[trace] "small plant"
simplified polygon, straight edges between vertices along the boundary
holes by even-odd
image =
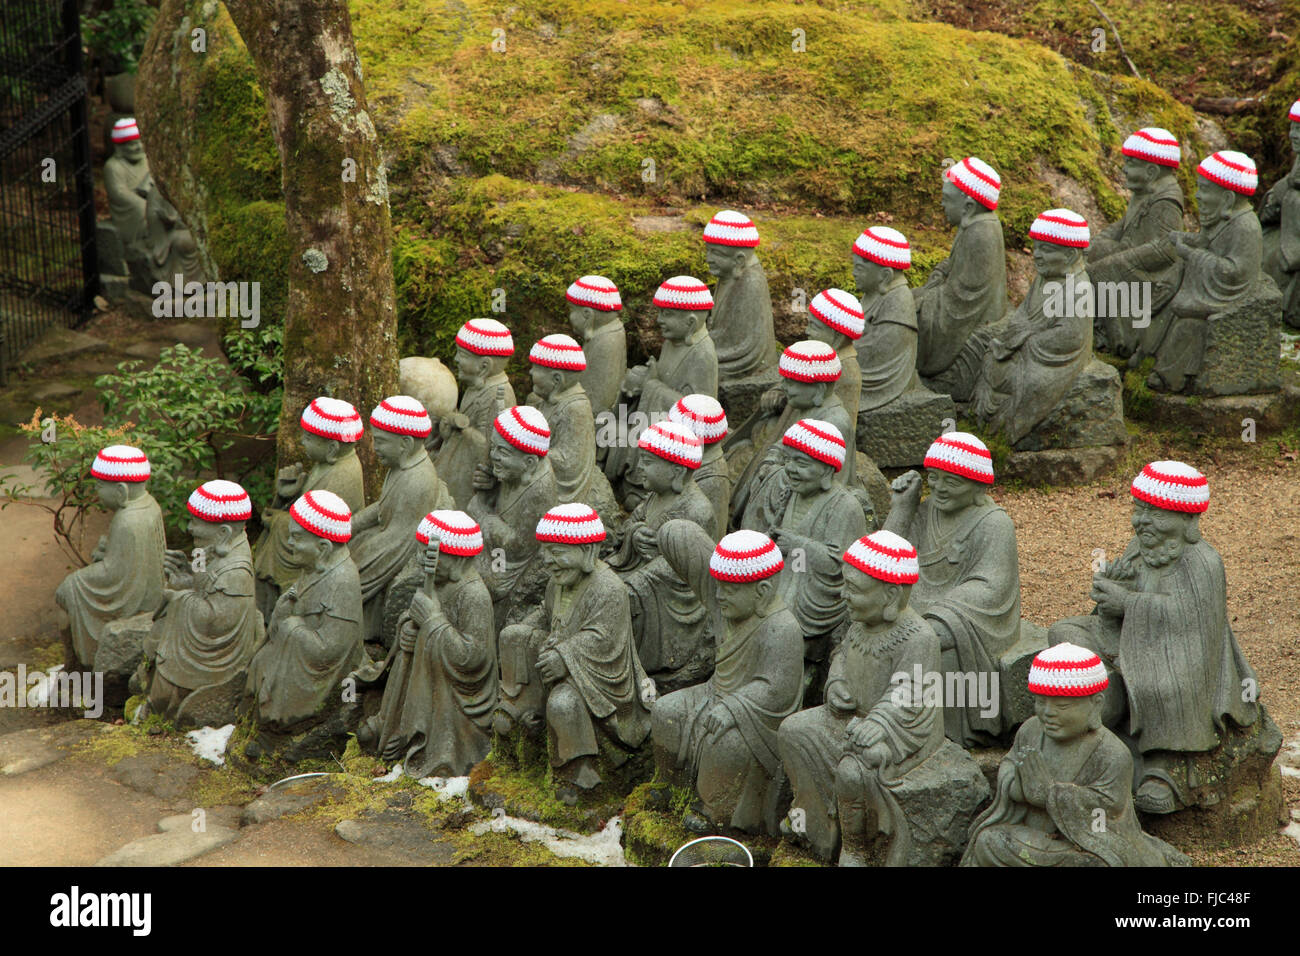
[[[81,23],[86,47],[99,63],[105,73],[128,72],[132,73],[136,71],[146,38],[158,12],[144,0],[112,0],[107,8],[101,8],[82,18]]]

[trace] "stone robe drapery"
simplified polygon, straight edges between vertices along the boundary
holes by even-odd
[[[904,276],[898,272],[882,293],[864,304],[865,332],[854,346],[859,365],[860,385],[859,411],[868,411],[883,407],[896,399],[904,392],[919,385],[917,370],[918,330],[915,301]]]
[[[730,511],[732,481],[728,464],[722,450],[722,446],[720,442],[705,446],[702,464],[693,474],[695,484],[709,501],[714,511],[714,525],[706,530],[716,539],[720,539],[726,532]]]
[[[606,523],[611,523],[621,514],[607,479],[597,466],[594,417],[591,404],[581,384],[576,382],[567,389],[544,400],[530,396],[530,401],[544,416],[551,432],[549,451],[546,457],[553,471],[558,503],[580,502],[595,508]]]
[[[851,342],[838,351],[837,355],[841,361],[842,374],[835,384],[835,392],[840,399],[852,426],[852,431],[843,433],[848,449],[852,452],[856,451],[856,435],[857,417],[861,396],[861,370],[855,344]]]
[[[583,336],[583,350],[588,367],[580,374],[580,380],[589,400],[594,414],[612,410],[617,403],[622,382],[627,370],[626,332],[619,319],[600,326]]]
[[[128,250],[131,245],[144,239],[146,232],[146,200],[145,195],[151,183],[149,165],[144,157],[135,165],[119,157],[111,156],[104,163],[103,173],[112,222],[117,230],[124,250]]]
[[[730,380],[758,373],[770,364],[776,351],[771,299],[765,271],[756,257],[740,268],[731,277],[719,280],[707,328],[716,349],[719,377]]]
[[[532,475],[519,485],[498,485],[495,492],[477,492],[471,499],[465,510],[482,528],[484,547],[477,558],[478,569],[497,608],[497,627],[503,623],[510,595],[523,585],[528,569],[535,566],[539,545],[536,539],[536,526],[547,511],[558,503],[555,478],[548,460],[544,457],[539,459]]]
[[[1296,163],[1288,174],[1276,183],[1267,195],[1260,215],[1263,246],[1262,269],[1275,280],[1283,295],[1283,312],[1289,325],[1300,327],[1300,265],[1300,163]]]
[[[342,548],[325,570],[305,570],[296,583],[280,597],[271,618],[266,640],[249,666],[248,693],[255,697],[258,724],[285,729],[342,703],[341,681],[365,660],[362,625],[362,590],[357,568],[347,550]]]
[[[153,612],[162,603],[165,583],[163,558],[166,547],[164,523],[160,508],[154,498],[146,492],[117,509],[109,525],[102,557],[66,576],[56,591],[56,601],[69,615],[73,648],[78,661],[85,667],[92,667],[103,627],[109,622],[144,612]]]
[[[458,411],[468,419],[468,427],[451,430],[451,434],[443,439],[434,459],[438,473],[445,482],[457,509],[464,510],[473,493],[472,480],[476,465],[489,463],[488,451],[495,418],[502,411],[517,404],[514,391],[505,374],[501,372],[476,385],[466,387],[460,399]]]

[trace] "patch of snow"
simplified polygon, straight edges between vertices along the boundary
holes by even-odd
[[[420,785],[432,789],[438,793],[440,800],[446,801],[457,798],[464,799],[467,793],[469,784],[469,776],[447,778],[437,777],[427,777],[417,780]]]
[[[229,740],[235,729],[234,723],[219,728],[205,727],[186,733],[186,739],[190,743],[192,751],[198,756],[218,766],[225,765],[224,755]]]
[[[373,778],[372,782],[394,782],[401,778],[403,774],[403,765],[399,762],[386,775]]]
[[[1300,822],[1290,822],[1282,831],[1283,834],[1291,837],[1298,844],[1300,844]]]
[[[27,691],[27,707],[44,707],[50,705],[50,694],[55,675],[64,669],[62,664],[52,667],[38,677],[37,683]]]
[[[1281,337],[1281,358],[1285,360],[1300,361],[1300,333],[1294,333],[1283,331]]]
[[[514,832],[525,842],[540,842],[556,856],[578,858],[601,866],[628,867],[621,845],[622,823],[618,816],[611,819],[599,833],[587,836],[522,819],[501,815],[474,825],[469,829],[475,836],[490,832]]]

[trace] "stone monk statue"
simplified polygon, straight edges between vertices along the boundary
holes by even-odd
[[[1199,471],[1182,462],[1160,461],[1147,464],[1132,483],[1134,537],[1119,560],[1093,577],[1092,597],[1098,604],[1092,615],[1059,621],[1049,629],[1049,644],[1077,644],[1099,654],[1112,683],[1102,696],[1105,724],[1132,742],[1133,753],[1140,754],[1135,805],[1146,813],[1165,813],[1217,799],[1188,768],[1192,756],[1216,749],[1226,728],[1251,726],[1260,716],[1256,675],[1244,658],[1231,629],[1226,603],[1226,577],[1220,554],[1200,536],[1199,517],[1209,505],[1208,481]]]
[[[714,511],[714,525],[708,530],[714,538],[720,538],[726,531],[730,512],[731,482],[730,471],[723,450],[723,442],[728,432],[727,417],[720,403],[710,396],[695,394],[680,398],[669,411],[668,420],[686,425],[701,440],[703,447],[701,464],[694,472],[693,477],[695,484],[709,501]]]
[[[760,238],[752,219],[731,209],[717,212],[703,231],[708,269],[719,279],[708,330],[717,353],[719,378],[727,380],[742,378],[756,373],[767,367],[777,353],[771,300],[766,275],[756,253]]]
[[[292,525],[286,505],[308,490],[328,491],[342,498],[351,515],[364,507],[364,491],[361,464],[355,450],[363,432],[362,420],[352,404],[322,395],[313,400],[300,417],[302,447],[312,467],[305,473],[300,463],[281,469],[278,474],[275,501],[262,512],[263,531],[254,549],[258,604],[264,619],[268,621],[281,592],[296,579],[301,569],[295,562],[287,541]]]
[[[569,306],[569,321],[574,330],[582,339],[587,365],[579,377],[595,416],[613,410],[618,401],[621,386],[627,371],[627,355],[626,332],[620,316],[622,305],[619,291],[613,282],[602,276],[588,275],[582,277],[569,286],[565,296]]]
[[[1102,697],[1108,683],[1106,671],[1096,653],[1065,642],[1038,653],[1029,672],[1028,689],[1034,696],[1035,714],[1020,727],[1011,750],[999,765],[995,800],[974,823],[961,866],[1187,866],[1190,862],[1181,852],[1141,830],[1131,794],[1132,758],[1126,746],[1101,723]]]
[[[841,289],[827,289],[817,294],[809,304],[806,339],[823,342],[834,348],[840,360],[842,374],[835,384],[835,391],[854,425],[855,431],[861,391],[861,369],[854,343],[862,337],[865,326],[862,305],[855,296]]]
[[[1277,284],[1283,295],[1283,316],[1288,326],[1300,328],[1300,263],[1300,99],[1289,109],[1288,137],[1295,157],[1290,170],[1267,194],[1259,215],[1263,233],[1263,269]]]
[[[111,135],[113,151],[104,164],[104,179],[112,221],[124,250],[143,242],[146,230],[146,199],[152,182],[150,171],[137,124],[133,117],[122,117],[115,122]],[[142,248],[137,254],[144,254]]]
[[[915,302],[904,273],[911,267],[910,245],[902,233],[887,227],[875,226],[865,229],[854,243],[851,255],[855,284],[863,314],[864,332],[856,344],[860,381],[859,410],[870,411],[887,405],[909,390],[920,386],[917,371],[918,328]]]
[[[165,529],[161,509],[146,488],[152,469],[143,451],[132,446],[116,445],[99,450],[91,469],[100,503],[114,514],[106,535],[100,538],[88,565],[68,574],[55,592],[55,602],[69,614],[71,644],[65,651],[65,669],[92,668],[103,627],[110,622],[157,609],[163,600],[164,576]]]
[[[1002,226],[996,214],[1001,182],[997,173],[979,158],[969,156],[945,170],[941,204],[948,222],[958,228],[950,256],[933,269],[926,283],[914,292],[918,323],[917,369],[926,386],[959,402],[968,401],[984,353],[985,327],[1002,319],[1006,310],[1006,266]]]

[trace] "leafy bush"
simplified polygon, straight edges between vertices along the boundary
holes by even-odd
[[[82,18],[81,23],[85,44],[105,73],[124,72],[135,72],[149,31],[158,12],[144,0],[111,0],[111,5]]]

